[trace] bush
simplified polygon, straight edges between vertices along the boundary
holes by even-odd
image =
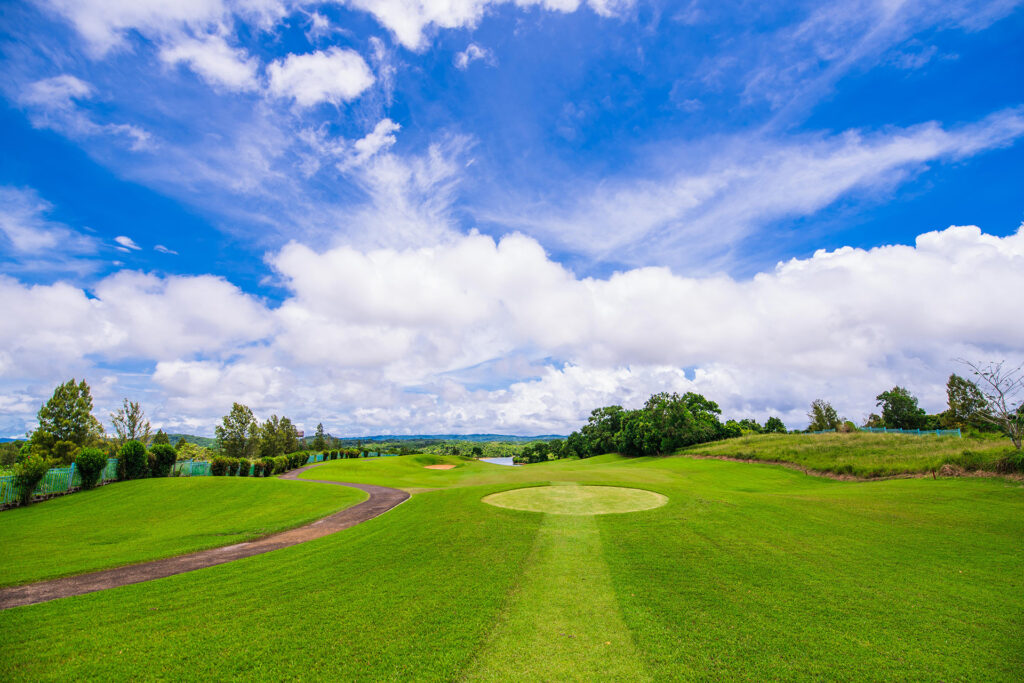
[[[107,457],[99,448],[84,448],[78,454],[75,459],[75,465],[81,479],[83,489],[93,489],[97,484],[107,463]]]
[[[273,469],[273,474],[278,474],[286,472],[288,467],[288,462],[287,457],[282,455],[283,456],[276,456],[272,458],[274,464]]]
[[[210,471],[212,476],[224,476],[228,474],[229,467],[231,466],[231,459],[223,456],[215,456],[210,462]]]
[[[157,444],[151,448],[150,453],[153,457],[151,470],[154,477],[165,477],[169,475],[177,458],[177,452],[168,444]]]
[[[1012,451],[1000,459],[997,464],[997,471],[1005,474],[1020,473],[1024,473],[1024,451]]]
[[[146,449],[139,441],[133,440],[125,443],[118,452],[118,469],[119,477],[122,481],[147,477],[148,461]]]
[[[38,455],[31,455],[15,467],[15,486],[21,505],[29,505],[33,493],[46,474],[50,467],[49,463]]]
[[[237,476],[244,477],[248,477],[250,473],[250,468],[252,464],[249,460],[245,459],[240,459],[239,463],[239,467],[238,471]]]

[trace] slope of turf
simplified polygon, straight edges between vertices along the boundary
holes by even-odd
[[[698,455],[790,463],[822,472],[853,475],[868,478],[913,473],[937,472],[947,463],[966,470],[996,471],[1000,460],[1011,453],[1012,445],[1006,438],[964,438],[945,436],[854,432],[848,433],[754,435],[694,446],[679,452],[684,455]]]
[[[0,612],[0,676],[5,680],[96,678],[326,678],[350,680],[593,680],[784,679],[1019,680],[1023,665],[1024,487],[999,479],[904,479],[881,482],[839,482],[773,466],[687,458],[631,459],[609,457],[514,468],[473,464],[447,471],[424,470],[410,459],[331,462],[310,474],[426,488],[436,474],[457,473],[446,489],[420,493],[385,515],[340,533],[280,551],[155,582]],[[493,507],[480,501],[487,495],[532,484],[575,482],[643,488],[668,496],[666,506],[627,514],[594,516],[549,515]]]
[[[249,540],[306,523],[362,501],[367,495],[358,490],[339,486],[267,478],[197,477],[150,479],[123,482],[0,513],[0,548],[4,548],[4,560],[0,564],[0,586],[19,584],[141,562]]]

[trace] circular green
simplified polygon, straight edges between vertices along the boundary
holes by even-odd
[[[553,485],[515,489],[485,496],[482,500],[487,504],[512,509],[568,515],[590,515],[623,513],[651,509],[665,505],[669,501],[666,496],[651,491],[625,487],[595,486]]]

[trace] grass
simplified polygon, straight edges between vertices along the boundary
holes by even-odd
[[[589,515],[623,513],[654,508],[665,504],[668,499],[661,494],[641,489],[607,486],[562,485],[558,486],[540,486],[515,489],[490,495],[483,498],[483,502],[501,507],[560,515]]]
[[[0,564],[0,586],[15,585],[146,561],[249,540],[306,523],[363,500],[367,495],[353,488],[267,478],[199,477],[147,479],[118,483],[0,513],[0,548],[4,548],[4,559]]]
[[[809,680],[834,679],[1019,680],[1024,669],[1024,571],[1024,487],[1003,479],[899,479],[876,482],[833,481],[774,466],[679,457],[630,459],[606,456],[513,468],[465,462],[452,471],[425,470],[413,457],[330,462],[310,476],[394,484],[423,491],[382,517],[310,543],[159,581],[0,612],[0,679],[9,680],[116,678],[199,680],[213,678],[388,680]],[[533,484],[574,483],[644,488],[669,498],[663,507],[625,514],[582,516],[510,510],[481,503],[485,496]]]
[[[1000,461],[1014,450],[1006,438],[964,438],[945,436],[854,432],[847,433],[764,435],[755,435],[695,446],[679,451],[685,455],[698,455],[790,463],[822,472],[871,478],[904,474],[936,472],[948,464],[967,471],[997,471]]]

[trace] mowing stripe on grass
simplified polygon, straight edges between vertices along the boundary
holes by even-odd
[[[467,680],[650,680],[621,616],[602,549],[597,525],[594,516],[546,514],[518,589],[491,636],[466,676]]]

